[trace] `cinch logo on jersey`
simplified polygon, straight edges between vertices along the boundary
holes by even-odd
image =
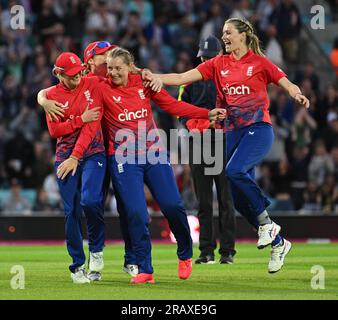
[[[86,99],[89,103],[93,103],[93,99],[91,97],[90,91],[88,90],[87,89],[84,93]]]
[[[243,85],[235,87],[235,86],[230,87],[229,84],[226,84],[226,86],[222,88],[222,91],[227,95],[246,95],[250,94],[250,88],[247,86]]]
[[[147,117],[147,109],[143,108],[141,109],[143,110],[139,110],[134,112],[128,112],[128,110],[126,109],[124,109],[124,112],[119,114],[118,116],[118,120],[122,122],[127,121],[144,118]]]

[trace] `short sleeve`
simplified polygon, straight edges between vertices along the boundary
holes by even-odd
[[[204,62],[197,66],[197,69],[201,74],[203,78],[203,80],[212,80],[214,77],[215,69],[215,65],[216,59],[219,57],[215,57],[215,58],[208,60]]]
[[[264,57],[263,64],[264,71],[266,82],[267,84],[272,83],[278,85],[278,82],[281,78],[286,77],[287,77],[283,70],[274,64],[269,60],[265,58]]]

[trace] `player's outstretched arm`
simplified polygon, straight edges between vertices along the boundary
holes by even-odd
[[[294,84],[285,77],[283,77],[278,81],[279,86],[286,90],[290,96],[292,98],[298,103],[306,108],[309,108],[310,103],[307,97],[304,96],[301,92],[300,88],[296,85]]]
[[[158,78],[162,81],[164,85],[176,85],[178,86],[184,84],[195,82],[200,80],[204,80],[200,72],[196,68],[183,73],[158,74],[154,74],[148,70],[146,70],[142,72],[142,76],[143,80],[150,81],[150,87],[153,88],[154,82],[156,78]]]

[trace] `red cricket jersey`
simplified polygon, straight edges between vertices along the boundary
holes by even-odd
[[[152,100],[162,109],[172,115],[177,116],[182,116],[194,118],[208,118],[209,109],[199,108],[184,102],[178,101],[170,96],[168,92],[162,89],[159,93],[143,86],[142,79],[140,75],[129,74],[127,86],[115,86],[110,79],[100,83],[100,90],[104,104],[104,115],[102,119],[102,125],[108,149],[107,151],[108,155],[113,155],[117,147],[126,141],[117,141],[116,136],[117,132],[122,129],[130,130],[130,139],[135,141],[137,150],[140,151],[137,146],[137,142],[140,138],[139,134],[146,134],[152,129],[157,129],[153,117],[151,105]],[[146,141],[146,149],[148,150],[155,142]]]
[[[100,106],[102,107],[101,94],[99,94],[97,89],[100,79],[96,77],[90,77],[88,78],[82,78],[78,87],[73,90],[69,89],[61,83],[51,88],[47,93],[47,99],[55,100],[63,104],[63,109],[65,110],[64,117],[56,121],[51,122],[46,114],[48,128],[52,138],[57,138],[56,151],[56,161],[64,161],[72,155],[80,159],[100,152],[105,151],[103,137],[100,121],[102,117],[103,111],[102,109],[99,120],[87,123],[82,123],[81,115],[89,105],[89,109]]]
[[[257,122],[266,122],[271,124],[269,113],[269,100],[267,90],[267,84],[272,83],[277,84],[282,77],[286,77],[285,73],[278,67],[264,57],[256,54],[251,50],[239,60],[237,60],[231,55],[218,56],[199,65],[197,68],[205,80],[211,79],[215,82],[217,90],[217,107],[227,109],[226,131],[247,126]]]

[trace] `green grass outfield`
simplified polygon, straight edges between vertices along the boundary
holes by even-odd
[[[163,299],[167,300],[190,299],[287,299],[338,299],[338,244],[295,244],[286,259],[286,263],[281,271],[275,274],[268,274],[267,265],[269,258],[269,248],[262,250],[257,250],[254,244],[237,244],[237,253],[234,265],[193,265],[193,275],[186,281],[180,280],[177,276],[177,262],[175,254],[176,245],[153,244],[153,261],[156,284],[134,285],[129,284],[130,277],[121,271],[123,258],[123,246],[118,244],[111,244],[105,248],[105,268],[102,281],[83,285],[75,285],[71,282],[68,267],[70,259],[67,254],[65,246],[0,246],[0,299],[125,299]],[[23,265],[25,272],[25,289],[12,290],[10,283],[13,276],[10,272],[13,265]],[[312,290],[311,285],[311,279],[314,275],[310,271],[313,265],[321,265],[325,270],[325,290]],[[194,255],[196,259],[198,252],[196,247]]]

